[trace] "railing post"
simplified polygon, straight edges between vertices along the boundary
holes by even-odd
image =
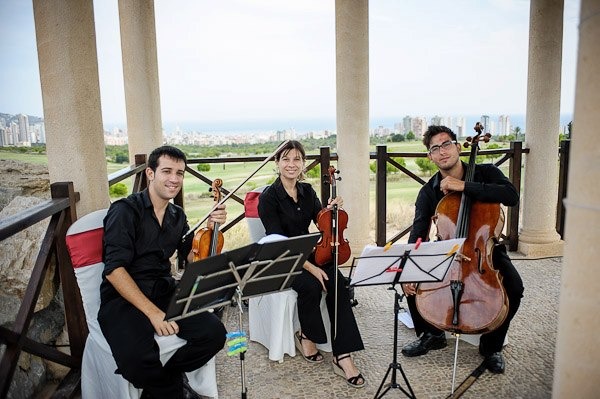
[[[147,187],[147,181],[145,171],[137,174],[135,176],[133,188],[133,193],[139,192],[143,190]],[[137,166],[147,163],[146,154],[135,154],[135,165]]]
[[[509,178],[519,193],[521,195],[521,184],[522,158],[523,150],[521,141],[512,141],[510,145],[512,156],[509,163]],[[507,223],[507,230],[509,243],[508,247],[510,251],[517,251],[518,247],[518,231],[519,223],[520,201],[513,207],[508,208]]]
[[[70,206],[66,213],[61,223],[59,223],[56,234],[57,239],[56,242],[57,256],[59,261],[58,268],[64,300],[65,319],[69,340],[70,351],[71,355],[81,361],[88,331],[81,296],[65,241],[66,232],[73,222],[77,220],[77,215],[75,210],[76,196],[72,182],[60,182],[51,185],[51,190],[52,198],[61,198],[68,197],[70,201]]]
[[[326,206],[328,201],[330,197],[330,185],[328,184],[328,180],[324,177],[327,173],[330,166],[330,146],[321,146],[320,149],[320,162],[321,176],[320,180],[321,184],[321,201],[323,206]]]
[[[376,185],[375,189],[376,219],[375,233],[376,237],[376,244],[383,247],[386,243],[387,206],[386,203],[387,167],[387,149],[386,145],[376,145]]]
[[[566,211],[563,200],[567,197],[567,187],[569,167],[570,145],[570,140],[564,140],[560,142],[559,157],[559,185],[558,190],[557,211],[556,230],[564,240],[564,233],[565,215]]]

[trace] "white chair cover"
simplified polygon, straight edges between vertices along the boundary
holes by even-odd
[[[297,294],[293,289],[282,292],[274,293],[249,299],[249,340],[260,343],[268,349],[270,360],[282,362],[285,354],[294,357],[296,353],[294,338],[294,332],[301,330],[297,312]],[[265,235],[265,230],[259,218],[257,208],[259,195],[268,186],[263,186],[247,193],[245,199],[245,214],[248,224],[252,241],[258,243]],[[321,312],[328,339],[326,344],[316,345],[321,350],[331,353],[330,324],[324,295],[321,301]]]
[[[97,318],[100,302],[100,287],[104,265],[102,261],[102,249],[103,221],[107,209],[93,212],[77,220],[68,230],[66,239],[81,294],[89,332],[86,342],[82,362],[81,385],[83,399],[110,399],[119,398],[138,399],[143,391],[136,388],[119,374],[114,374],[117,367],[108,344],[101,331]],[[200,395],[218,397],[214,357],[205,365],[199,369],[187,374],[190,386]],[[186,341],[174,335],[170,336],[154,336],[160,348],[160,360],[164,365],[179,347],[184,345]]]

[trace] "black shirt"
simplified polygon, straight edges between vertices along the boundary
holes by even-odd
[[[155,282],[160,280],[170,286],[175,285],[171,275],[171,265],[170,258],[176,250],[183,256],[187,256],[191,249],[192,243],[192,235],[182,243],[182,238],[189,228],[183,209],[169,202],[164,216],[162,226],[158,223],[147,189],[139,193],[135,193],[124,199],[114,202],[110,207],[104,221],[103,258],[105,265],[101,290],[101,297],[103,303],[119,294],[105,277],[118,267],[124,267],[147,297],[151,298]]]
[[[465,183],[464,193],[474,200],[484,202],[502,203],[507,206],[513,206],[517,204],[519,200],[518,192],[508,178],[493,164],[477,164],[475,167],[473,181]],[[420,189],[416,202],[415,218],[408,242],[412,243],[416,242],[417,238],[421,237],[424,242],[427,239],[431,218],[435,213],[437,205],[444,195],[440,188],[441,175],[439,171]],[[466,172],[467,165],[463,162],[464,168]]]
[[[273,184],[265,189],[259,197],[258,212],[267,234],[279,234],[289,237],[304,235],[309,233],[309,227],[311,222],[316,222],[318,213],[322,208],[321,202],[318,198],[316,193],[309,183],[300,182],[296,182],[298,202],[297,203],[289,196],[285,190],[279,177]]]

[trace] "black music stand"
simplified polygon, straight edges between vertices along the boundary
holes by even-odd
[[[166,313],[166,320],[178,320],[228,304],[236,303],[239,311],[239,327],[242,331],[242,300],[255,296],[289,289],[296,275],[301,273],[304,262],[313,249],[320,236],[320,232],[291,238],[278,236],[271,242],[268,235],[266,242],[252,244],[189,264],[186,268]],[[242,399],[246,399],[247,391],[245,377],[244,352],[240,352],[241,367]]]
[[[393,359],[388,368],[375,395],[375,399],[381,398],[391,389],[400,389],[408,398],[415,399],[415,395],[404,371],[398,359],[398,318],[401,307],[400,303],[404,294],[400,294],[395,287],[397,283],[413,283],[442,281],[465,239],[438,241],[419,244],[393,245],[389,247],[381,247],[367,246],[360,257],[354,258],[352,266],[355,270],[352,280],[359,280],[350,284],[354,286],[391,285],[388,289],[394,291],[394,326]],[[397,370],[401,373],[407,388],[397,382]],[[391,380],[389,384],[385,383],[391,371]],[[358,263],[355,268],[356,259]]]

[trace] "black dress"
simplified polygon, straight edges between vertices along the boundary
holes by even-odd
[[[259,198],[258,212],[267,234],[278,234],[290,237],[308,234],[311,222],[315,222],[322,205],[311,185],[307,183],[297,182],[298,202],[289,196],[278,177],[273,184],[265,189]],[[342,274],[338,270],[338,295],[337,334],[334,334],[335,296],[335,267],[332,263],[322,267],[329,279],[324,282],[327,290],[326,301],[331,325],[332,349],[335,356],[364,349],[362,339],[350,303],[349,292]],[[310,272],[303,270],[301,275],[297,276],[291,287],[298,293],[298,314],[303,334],[312,341],[318,344],[327,343],[327,337],[320,310],[320,304],[322,293],[322,287],[319,281]],[[308,260],[314,264],[312,254]]]

